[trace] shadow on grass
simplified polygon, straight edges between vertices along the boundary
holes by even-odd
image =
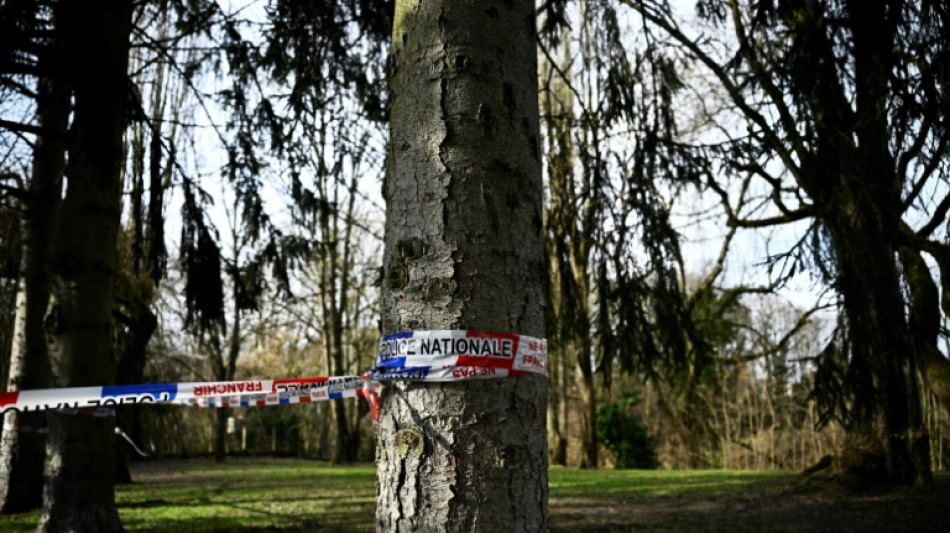
[[[944,510],[950,498],[950,475],[938,474],[932,490],[900,490],[854,494],[838,492],[797,492],[790,489],[794,474],[767,472],[699,471],[586,471],[552,468],[550,472],[550,531],[579,533],[640,531],[677,532],[703,531],[736,533],[818,531],[874,533],[896,531],[950,531],[950,514]],[[136,483],[115,489],[120,516],[128,532],[168,533],[369,532],[375,529],[375,466],[370,464],[353,467],[334,467],[302,460],[236,460],[223,466],[200,461],[167,461],[141,464],[133,467]],[[0,532],[34,531],[38,512],[0,516]]]
[[[215,520],[213,524],[209,525],[206,519],[197,519],[179,521],[169,528],[147,529],[145,531],[177,531],[182,532],[201,531],[211,533],[264,533],[268,532],[293,533],[303,533],[317,531],[337,531],[337,529],[327,528],[318,520],[305,520],[290,524],[286,523],[256,526],[248,526],[234,520]]]

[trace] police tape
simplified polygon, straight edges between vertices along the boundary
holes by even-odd
[[[376,365],[371,372],[372,379],[378,381],[396,380],[449,382],[463,380],[505,377],[536,373],[545,374],[547,365],[547,343],[545,339],[516,334],[469,330],[432,330],[428,331],[410,331],[391,334],[382,339]]]
[[[305,403],[360,396],[368,392],[363,376],[338,376],[276,379],[272,380],[252,380],[123,385],[22,390],[0,393],[0,414],[10,411],[25,412],[47,410],[66,412],[77,409],[86,412],[99,408],[109,408],[122,405],[166,403],[212,407],[219,407]]]
[[[327,400],[360,397],[364,397],[367,388],[365,378],[360,376],[343,376],[326,378],[329,384],[324,386],[311,384],[298,387],[287,387],[276,393],[250,393],[215,396],[177,398],[169,402],[181,405],[195,407],[225,408],[230,407],[249,407],[308,403]]]
[[[345,376],[202,382],[144,384],[21,390],[0,393],[0,413],[57,410],[61,412],[86,412],[123,405],[144,404],[174,404],[198,407],[247,407],[306,403],[363,396],[370,405],[373,417],[377,418],[377,399],[381,382],[395,380],[445,382],[476,379],[510,377],[529,374],[545,374],[547,366],[547,344],[545,339],[516,334],[469,330],[402,331],[381,339],[379,356],[373,369],[361,376]]]

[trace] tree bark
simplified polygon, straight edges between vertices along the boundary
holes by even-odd
[[[544,278],[534,5],[532,1],[435,1],[403,0],[396,3],[393,37],[391,130],[390,149],[384,195],[387,201],[383,301],[383,334],[409,330],[474,329],[544,336]],[[383,390],[377,437],[377,531],[547,531],[546,378],[535,376],[448,383],[390,382]]]
[[[117,232],[120,213],[120,177],[124,158],[122,141],[130,100],[127,73],[132,10],[131,1],[77,1],[64,4],[64,43],[71,56],[69,73],[74,90],[74,109],[68,144],[67,185],[51,269],[52,306],[45,322],[49,342],[53,386],[91,386],[111,383],[114,378],[112,307]],[[85,531],[123,531],[114,502],[113,464],[115,451],[113,419],[50,413],[43,509],[38,527],[40,532]]]
[[[11,352],[11,365],[7,391],[49,387],[49,362],[43,323],[50,297],[49,260],[59,210],[65,163],[65,134],[68,123],[70,94],[66,84],[61,80],[51,78],[39,80],[37,91],[37,117],[39,128],[53,133],[46,136],[38,136],[34,144],[33,163],[28,200],[22,223],[23,242],[14,329],[14,342]],[[4,424],[5,428],[0,446],[0,513],[16,513],[40,507],[42,503],[43,462],[45,455],[45,436],[36,429],[46,426],[46,414],[42,412],[23,413],[9,412],[4,416]],[[50,54],[61,53],[55,45]],[[56,56],[47,58],[56,64]]]

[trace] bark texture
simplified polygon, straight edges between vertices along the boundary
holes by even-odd
[[[122,138],[130,108],[127,72],[132,6],[131,1],[79,0],[64,4],[64,40],[71,57],[69,74],[73,81],[74,107],[68,142],[67,183],[51,270],[52,304],[46,320],[53,386],[90,386],[110,383],[114,376],[112,308],[117,234],[120,211],[120,180],[123,157]],[[38,532],[122,532],[114,500],[113,465],[115,450],[113,419],[50,413],[43,506]]]
[[[59,208],[65,162],[64,142],[69,113],[69,92],[62,80],[42,79],[37,83],[37,124],[49,134],[36,137],[28,200],[22,223],[23,244],[18,285],[10,374],[7,391],[49,387],[49,363],[43,324],[50,297],[48,264]],[[4,427],[17,429],[5,429],[0,444],[0,513],[16,513],[40,507],[42,499],[43,465],[46,438],[36,429],[46,426],[46,414],[42,412],[23,413],[9,412],[4,417]],[[55,68],[60,50],[54,44],[44,62]]]
[[[532,1],[424,1],[397,1],[393,34],[391,131],[389,165],[383,191],[387,201],[386,248],[384,260],[383,329],[386,334],[404,330],[475,329],[544,336],[544,276],[534,6]],[[377,530],[382,531],[546,531],[547,523],[546,378],[535,376],[441,384],[393,382],[384,387],[377,437]]]

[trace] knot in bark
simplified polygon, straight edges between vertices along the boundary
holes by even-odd
[[[421,456],[424,446],[423,435],[417,428],[404,428],[397,432],[395,438],[398,456],[404,458],[411,456],[415,458]]]

